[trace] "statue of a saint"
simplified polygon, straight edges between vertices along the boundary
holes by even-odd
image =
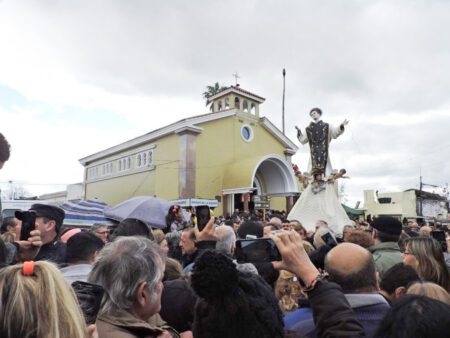
[[[297,126],[297,136],[299,141],[303,144],[309,143],[310,147],[310,159],[308,168],[309,174],[295,174],[302,182],[305,188],[288,215],[288,219],[298,219],[308,231],[314,231],[317,220],[323,220],[327,222],[330,228],[337,234],[341,234],[344,226],[352,224],[338,198],[337,191],[336,180],[340,178],[345,178],[346,169],[342,169],[338,172],[332,170],[329,154],[329,144],[331,140],[340,137],[349,121],[345,120],[336,129],[321,120],[322,112],[319,108],[313,108],[310,113],[313,120],[307,128],[304,135]]]
[[[320,108],[314,108],[310,111],[310,115],[313,120],[307,128],[306,126],[306,134],[303,134],[300,129],[296,126],[298,140],[303,144],[309,143],[310,147],[310,160],[308,168],[308,172],[321,172],[325,176],[331,175],[332,169],[329,154],[329,144],[332,139],[335,139],[343,133],[348,122],[348,120],[344,120],[337,129],[321,120],[322,112]]]

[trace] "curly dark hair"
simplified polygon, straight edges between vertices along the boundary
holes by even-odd
[[[2,133],[0,133],[0,162],[6,162],[8,159],[9,161],[10,153],[10,145]]]
[[[194,313],[193,333],[196,338],[210,337],[221,338],[270,338],[283,337],[283,323],[282,314],[277,300],[270,287],[260,276],[249,273],[239,272],[231,259],[224,255],[213,251],[205,251],[195,262],[191,279],[193,289],[200,298],[196,305]]]

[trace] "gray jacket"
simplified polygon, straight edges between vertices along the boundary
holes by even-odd
[[[66,267],[60,269],[61,272],[65,279],[71,284],[75,281],[81,281],[86,282],[89,274],[92,269],[92,265],[90,264],[77,264],[73,265],[70,265]]]
[[[392,266],[403,261],[399,245],[395,242],[384,242],[386,243],[381,243],[370,247],[369,250],[372,254],[375,262],[376,270],[380,273],[380,277]]]

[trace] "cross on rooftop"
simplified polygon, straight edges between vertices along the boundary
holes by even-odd
[[[240,77],[237,72],[237,71],[233,74],[232,75],[234,78],[235,76],[235,85],[237,85],[237,81]]]

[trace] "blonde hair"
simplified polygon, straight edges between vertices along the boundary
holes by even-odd
[[[412,294],[425,296],[445,303],[450,305],[450,296],[444,288],[434,283],[428,282],[416,282],[409,287],[406,294]]]
[[[289,272],[284,270],[280,270],[280,275],[276,283],[275,288],[275,294],[279,301],[280,307],[283,313],[285,313],[296,310],[298,307],[297,298],[303,295],[301,288],[296,276]]]
[[[450,274],[446,265],[443,253],[440,244],[434,239],[430,237],[413,237],[404,240],[406,250],[415,256],[418,265],[415,268],[421,278],[431,282],[433,282],[443,287],[448,292],[450,292]]]
[[[1,233],[0,238],[6,243],[8,242],[13,243],[15,240],[15,234],[7,232],[6,232],[2,234]]]
[[[155,240],[157,244],[161,244],[166,238],[164,232],[162,230],[158,229],[154,230],[153,231],[153,235]]]
[[[167,257],[166,259],[166,263],[164,272],[164,276],[163,280],[166,281],[178,279],[182,277],[183,271],[182,264],[181,266],[180,262],[175,259]]]
[[[34,272],[32,276],[25,276],[22,272],[23,263],[3,268],[0,274],[0,298],[2,302],[0,309],[0,337],[7,338],[23,337],[30,338],[38,337],[43,338],[85,338],[87,334],[85,321],[74,292],[54,265],[48,262],[34,262]]]
[[[305,240],[303,240],[302,243],[303,246],[307,254],[313,253],[311,252],[315,251],[315,249],[313,245],[309,242]]]

